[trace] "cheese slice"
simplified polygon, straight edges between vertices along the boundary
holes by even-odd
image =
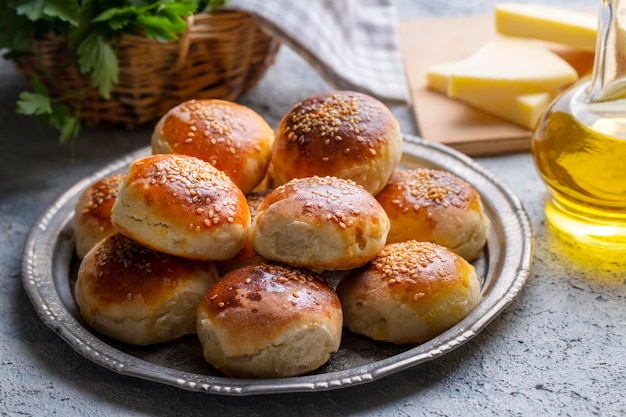
[[[539,119],[556,94],[546,92],[489,99],[485,99],[479,96],[468,97],[462,100],[464,102],[476,108],[521,126],[530,130],[534,129]],[[445,94],[447,94],[447,89],[450,76],[453,72],[455,67],[463,61],[454,61],[431,66],[426,72],[427,87],[432,90]]]
[[[449,80],[455,66],[459,65],[463,61],[453,61],[433,65],[427,69],[426,76],[427,87],[430,89],[447,95],[447,91]]]
[[[546,93],[537,93],[517,96],[510,98],[501,98],[471,101],[465,101],[474,107],[530,130],[534,129],[539,119],[543,114],[556,94]]]
[[[537,4],[507,3],[495,3],[495,16],[496,32],[503,35],[538,39],[562,44],[582,50],[591,52],[595,51],[598,22],[597,14],[545,5]]]
[[[558,55],[530,40],[499,36],[482,47],[465,60],[456,65],[449,78],[447,92],[450,97],[459,98],[466,100],[474,97],[493,98],[526,94],[531,94],[557,90],[570,84],[578,78],[576,70]]]

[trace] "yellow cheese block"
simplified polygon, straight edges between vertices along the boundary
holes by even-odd
[[[499,98],[488,100],[467,101],[467,103],[477,108],[528,129],[532,131],[555,95],[550,93],[538,93],[516,96],[512,98]]]
[[[510,36],[531,38],[558,43],[582,50],[591,52],[595,50],[598,19],[596,14],[581,11],[538,4],[504,3],[495,3],[495,21],[497,33]]]
[[[570,84],[578,78],[576,70],[563,59],[546,48],[526,39],[499,36],[482,47],[465,60],[456,65],[449,78],[447,92],[450,97],[470,100],[474,97],[479,97],[492,99],[507,96],[538,93],[557,90]]]
[[[554,94],[548,93],[538,93],[534,94],[530,94],[490,99],[484,99],[478,95],[461,100],[474,107],[526,128],[532,130],[552,99],[554,98]],[[455,67],[463,61],[454,61],[435,65],[429,68],[426,74],[428,88],[446,94],[450,76],[453,72]]]
[[[447,95],[447,91],[449,79],[452,73],[455,66],[459,65],[463,61],[454,61],[450,62],[442,63],[431,66],[427,70],[426,75],[427,87],[430,89]]]

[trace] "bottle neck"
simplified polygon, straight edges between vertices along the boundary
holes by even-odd
[[[600,6],[595,58],[591,83],[587,95],[587,102],[602,102],[626,97],[626,8],[620,4],[620,0],[600,0]]]

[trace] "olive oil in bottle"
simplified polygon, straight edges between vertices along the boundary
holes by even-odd
[[[544,114],[532,136],[532,152],[537,169],[550,192],[546,201],[546,217],[556,228],[584,243],[626,250],[626,43],[626,36],[618,22],[621,18],[618,14],[620,0],[601,0],[597,51],[591,80],[574,85],[555,100]]]

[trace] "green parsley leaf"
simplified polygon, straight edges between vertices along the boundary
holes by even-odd
[[[18,114],[35,115],[50,114],[52,111],[50,98],[47,94],[33,93],[28,91],[24,91],[20,93],[16,111]]]
[[[78,26],[79,7],[78,1],[74,0],[46,0],[45,2],[44,13],[46,16],[59,19],[69,23],[74,26]]]
[[[15,9],[11,9],[9,2],[0,1],[0,49],[6,49],[4,56],[9,59],[15,59],[25,53],[30,52],[31,48],[30,44],[32,23],[26,16],[18,15]]]
[[[75,50],[82,40],[90,33],[97,30],[91,22],[95,14],[98,13],[95,2],[94,0],[86,0],[82,2],[79,14],[79,22],[77,26],[69,28],[68,29],[65,34],[71,47]]]
[[[176,16],[177,18],[189,16],[197,11],[197,4],[192,1],[182,1],[178,2],[174,2],[160,6],[158,9],[158,12],[167,16]]]
[[[33,74],[30,77],[30,79],[31,83],[36,94],[37,93],[43,95],[48,96],[49,94],[48,88]]]
[[[108,24],[112,29],[117,30],[124,28],[132,22],[136,17],[138,13],[138,8],[131,6],[112,8],[101,13],[92,20],[92,23],[104,22]]]
[[[165,17],[145,15],[141,15],[137,17],[137,22],[149,38],[156,39],[162,42],[166,42],[169,40],[174,40],[178,38],[178,34],[185,30],[185,26],[181,27]]]
[[[56,18],[69,23],[75,26],[78,25],[79,4],[77,0],[22,0],[17,8],[18,14],[27,16],[30,20],[35,21],[45,17]]]
[[[71,112],[70,108],[66,105],[61,103],[52,103],[52,112],[50,115],[48,122],[49,124],[59,130],[64,125],[66,118],[70,116]]]
[[[76,138],[80,130],[80,118],[76,115],[72,114],[69,107],[63,104],[57,103],[52,104],[52,112],[49,116],[48,121],[49,124],[59,130],[60,135],[58,140],[62,144]]]
[[[44,13],[45,1],[43,0],[29,0],[25,1],[21,1],[16,10],[18,15],[23,15],[27,16],[30,20],[35,21],[43,17]]]
[[[119,69],[117,56],[111,46],[102,36],[95,32],[92,32],[79,44],[77,49],[79,69],[84,74],[90,74],[92,78],[92,85],[99,90],[100,94],[106,99],[109,99],[114,84],[118,82]]]
[[[67,116],[62,124],[59,129],[60,131],[59,142],[61,143],[65,143],[71,139],[73,139],[77,137],[79,133],[80,129],[80,118],[73,116]]]
[[[16,59],[26,53],[38,53],[31,48],[31,39],[38,39],[50,32],[66,37],[76,57],[75,64],[85,79],[91,82],[90,88],[96,88],[103,99],[110,99],[111,92],[119,77],[119,63],[113,46],[125,34],[145,34],[150,38],[165,42],[177,39],[187,28],[185,18],[196,12],[215,8],[225,4],[228,0],[0,0],[0,49],[8,59]],[[17,113],[32,115],[60,131],[59,142],[64,143],[69,142],[72,156],[75,142],[80,130],[80,107],[86,90],[61,87],[62,91],[51,99],[47,86],[32,76],[31,85],[33,90],[21,93],[17,102]]]

